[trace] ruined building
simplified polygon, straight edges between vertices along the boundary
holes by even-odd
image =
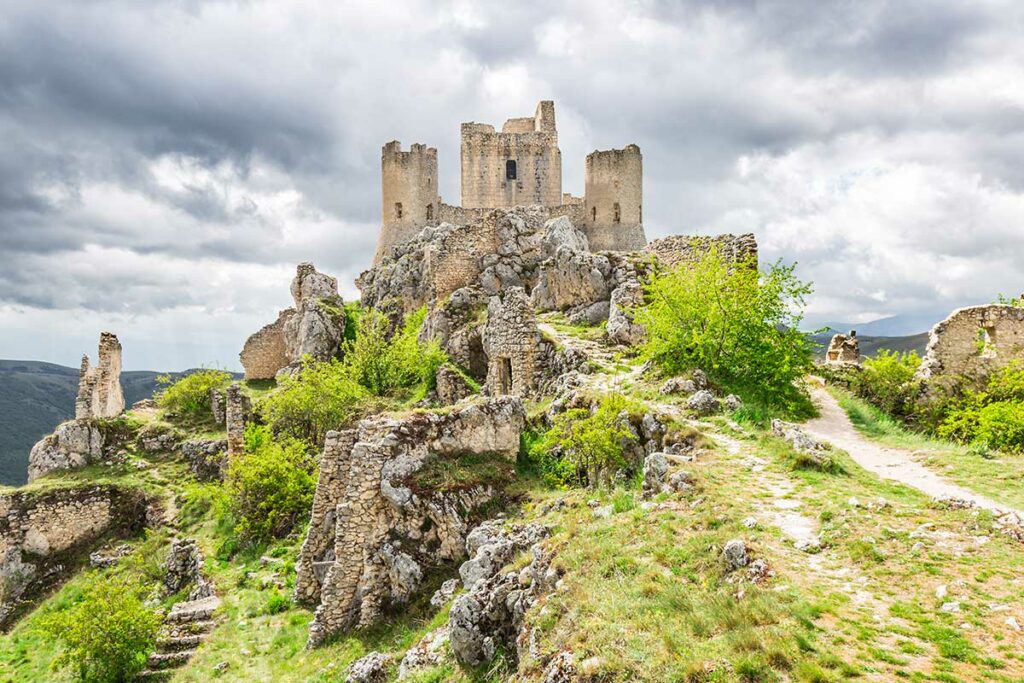
[[[378,263],[391,249],[413,237],[425,227],[447,223],[458,226],[480,220],[493,209],[532,206],[541,207],[547,217],[568,216],[589,238],[592,250],[640,250],[646,243],[642,223],[642,156],[638,146],[633,143],[620,150],[595,151],[586,157],[584,198],[562,192],[562,168],[553,101],[541,101],[532,117],[511,118],[497,131],[493,125],[471,122],[461,125],[461,207],[443,203],[438,191],[438,150],[423,144],[414,144],[405,152],[398,141],[389,142],[382,148],[382,226],[374,262]]]
[[[81,363],[79,389],[75,405],[75,419],[84,419],[100,417],[115,417],[123,412],[125,403],[120,382],[122,347],[115,334],[104,332],[100,336],[97,366],[91,368],[88,355],[83,355]]]
[[[838,333],[833,336],[826,352],[826,365],[834,365],[859,364],[860,360],[859,345],[859,341],[856,336],[856,332],[851,330],[848,335]]]

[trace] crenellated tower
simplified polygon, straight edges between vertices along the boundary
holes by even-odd
[[[422,144],[412,144],[409,151],[403,151],[399,141],[391,141],[383,146],[381,159],[382,175],[382,229],[374,259],[375,263],[393,246],[405,241],[420,231],[423,227],[435,223],[440,209],[440,198],[438,192],[438,166],[436,149]]]

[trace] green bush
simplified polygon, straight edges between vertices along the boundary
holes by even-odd
[[[212,419],[210,394],[212,390],[226,387],[232,380],[231,374],[223,370],[209,369],[200,369],[175,381],[170,375],[159,375],[156,382],[167,386],[157,394],[157,402],[160,407],[183,417],[201,420]]]
[[[341,428],[368,410],[381,407],[379,399],[415,401],[422,399],[433,386],[437,369],[448,359],[436,342],[421,343],[417,338],[427,311],[422,308],[409,316],[401,329],[389,339],[387,318],[375,310],[350,310],[348,320],[354,320],[355,334],[343,344],[343,359],[319,363],[305,358],[301,371],[281,380],[276,390],[262,400],[257,408],[262,418],[280,432],[305,441],[312,446],[320,446],[328,430]]]
[[[948,402],[943,420],[937,430],[939,435],[973,447],[981,451],[993,449],[1019,453],[1024,452],[1024,363],[1014,362],[993,374],[982,391],[967,391],[962,398]]]
[[[567,487],[575,484],[592,485],[607,481],[619,470],[627,466],[623,448],[637,437],[628,429],[620,415],[623,411],[629,412],[631,407],[628,401],[618,393],[603,396],[594,412],[584,409],[570,409],[555,417],[553,427],[531,446],[529,456],[547,482],[558,487]]]
[[[677,375],[700,367],[720,387],[772,408],[790,412],[805,411],[809,404],[805,391],[795,383],[812,369],[812,343],[799,330],[805,298],[812,290],[810,285],[795,279],[794,268],[777,263],[761,274],[754,263],[734,263],[713,247],[697,263],[688,263],[655,277],[646,290],[649,303],[637,310],[635,318],[647,328],[647,340],[642,351],[645,358],[651,360],[666,374]]]
[[[316,481],[314,460],[308,455],[302,442],[292,438],[280,436],[275,440],[269,427],[251,424],[245,430],[245,452],[231,457],[224,484],[228,492],[230,509],[236,523],[234,531],[242,542],[249,545],[258,545],[284,536],[291,531],[296,522],[308,514],[312,502]]]
[[[920,386],[913,378],[921,362],[920,356],[914,351],[902,353],[882,349],[874,358],[865,359],[862,365],[862,371],[854,375],[851,381],[851,387],[855,393],[885,412],[897,417],[907,417],[913,411],[915,398]]]
[[[62,644],[62,650],[53,663],[54,669],[71,669],[78,680],[93,683],[119,683],[130,680],[145,667],[148,654],[152,651],[160,622],[157,614],[142,602],[142,587],[123,579],[117,580],[108,579],[95,582],[83,595],[80,601],[68,609],[48,615],[43,622],[44,629]]]
[[[304,441],[312,446],[321,445],[328,430],[341,428],[362,412],[369,392],[357,382],[349,365],[335,359],[325,362],[315,362],[308,358],[303,361],[302,371],[281,378],[276,389],[259,402],[257,409],[263,420],[272,425],[278,432]]]

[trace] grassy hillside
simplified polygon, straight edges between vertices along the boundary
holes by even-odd
[[[53,430],[59,423],[74,416],[74,403],[78,387],[79,369],[54,364],[34,361],[0,360],[0,484],[17,485],[25,482],[29,451],[36,441]],[[157,387],[156,376],[161,373],[150,371],[127,371],[122,373],[121,382],[127,405],[151,396]]]

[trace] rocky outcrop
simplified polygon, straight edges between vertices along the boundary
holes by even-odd
[[[37,492],[20,491],[0,496],[0,627],[7,627],[20,611],[42,592],[51,590],[86,560],[89,550],[108,536],[124,537],[141,531],[145,523],[147,502],[145,495],[139,490],[106,485],[60,488]]]
[[[710,249],[717,248],[725,259],[737,263],[751,263],[756,267],[758,255],[758,249],[755,236],[750,233],[738,235],[724,234],[712,237],[702,236],[675,235],[655,240],[646,245],[643,251],[654,255],[662,269],[671,269],[682,264],[699,261]]]
[[[277,320],[249,337],[240,355],[246,379],[267,379],[275,377],[281,371],[292,372],[298,368],[303,357],[308,355],[315,360],[326,361],[338,353],[344,335],[345,317],[343,302],[338,292],[337,279],[317,271],[312,263],[300,263],[291,285],[294,307],[281,312]]]
[[[609,300],[609,287],[612,268],[609,258],[605,255],[576,251],[566,246],[561,246],[552,258],[541,263],[536,284],[531,294],[532,303],[539,311],[562,310],[581,305],[589,306],[597,302]]]
[[[644,327],[634,321],[633,310],[644,303],[642,286],[635,280],[630,280],[618,286],[610,295],[610,303],[606,330],[609,338],[615,343],[630,346],[637,346],[643,343],[646,337],[646,331]]]
[[[30,482],[40,477],[55,471],[75,469],[100,461],[104,455],[104,436],[96,421],[87,419],[65,422],[58,426],[54,433],[45,437],[34,445],[29,455],[28,478]]]
[[[91,368],[88,355],[83,355],[80,370],[79,388],[75,406],[75,418],[79,420],[94,418],[116,417],[124,411],[125,402],[120,382],[122,347],[116,336],[109,332],[101,332],[98,351],[98,365]]]
[[[827,365],[834,366],[859,365],[860,361],[859,345],[859,341],[856,336],[856,332],[851,330],[848,335],[840,334],[835,334],[832,338],[826,351],[825,361]]]
[[[310,644],[317,645],[329,636],[355,626],[366,626],[376,620],[387,605],[404,603],[418,589],[426,572],[462,556],[467,526],[476,510],[499,494],[493,484],[467,480],[458,486],[437,488],[420,481],[427,473],[460,467],[460,457],[470,454],[490,456],[511,475],[525,421],[524,407],[518,398],[502,397],[463,405],[448,412],[415,414],[402,418],[380,416],[362,421],[356,429],[329,433],[320,462],[320,473],[308,532],[297,566],[295,597],[298,602],[318,604],[310,631]]]

